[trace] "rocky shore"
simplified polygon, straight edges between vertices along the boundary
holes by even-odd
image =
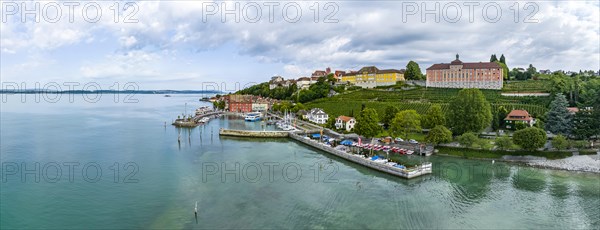
[[[573,171],[580,171],[587,172],[600,173],[600,155],[580,155],[578,156],[574,156],[563,159],[551,160],[536,160],[528,161],[526,164],[530,166],[545,168],[554,169]]]

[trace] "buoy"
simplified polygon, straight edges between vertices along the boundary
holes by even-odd
[[[492,160],[492,164],[496,163],[495,162],[495,160]]]

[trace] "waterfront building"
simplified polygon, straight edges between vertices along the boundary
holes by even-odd
[[[336,118],[336,120],[335,127],[338,129],[343,129],[349,132],[350,131],[353,129],[355,124],[356,124],[356,120],[352,117],[344,116],[340,116]]]
[[[248,95],[242,95],[233,94],[229,95],[222,96],[225,103],[225,110],[232,112],[240,112],[244,113],[253,112],[261,112],[269,110],[275,102],[275,100],[258,96]]]
[[[516,129],[516,125],[519,123],[522,123],[530,127],[534,125],[536,120],[532,117],[530,115],[527,110],[512,110],[507,116],[504,120],[505,122],[505,128],[510,129]]]
[[[232,94],[230,95],[225,95],[224,98],[225,104],[225,108],[227,111],[236,112],[251,112],[252,110],[252,95],[242,95]]]
[[[379,86],[384,86],[395,85],[399,81],[404,81],[404,70],[390,69],[380,70],[374,66],[368,66],[360,69],[359,71],[346,73],[341,76],[341,81],[346,82],[365,88],[373,88]]]
[[[449,88],[469,88],[492,89],[502,89],[503,85],[503,70],[501,66],[494,62],[473,62],[469,63],[460,61],[457,53],[455,60],[449,63],[434,64],[426,70],[426,87]]]
[[[318,108],[314,108],[310,110],[307,115],[307,119],[312,122],[318,124],[326,124],[329,117],[327,113],[325,113],[322,109]]]

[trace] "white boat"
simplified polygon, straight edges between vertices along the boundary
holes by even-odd
[[[388,162],[388,160],[386,159],[377,159],[372,161],[375,161],[373,162],[380,163],[384,164]]]
[[[199,122],[204,123],[208,122],[208,121],[211,119],[207,117],[203,117],[203,118],[199,120]]]
[[[261,113],[257,112],[251,112],[253,113],[248,113],[246,114],[244,119],[246,120],[244,121],[249,121],[251,122],[256,121],[260,121],[261,119]]]

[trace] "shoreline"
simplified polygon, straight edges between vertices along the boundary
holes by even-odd
[[[563,159],[546,160],[514,160],[509,160],[501,158],[496,159],[490,158],[467,158],[460,156],[445,154],[436,153],[435,155],[446,157],[450,157],[467,159],[483,161],[491,161],[491,160],[516,164],[522,165],[534,168],[568,171],[571,172],[580,172],[600,174],[600,155],[581,155],[568,157]]]

